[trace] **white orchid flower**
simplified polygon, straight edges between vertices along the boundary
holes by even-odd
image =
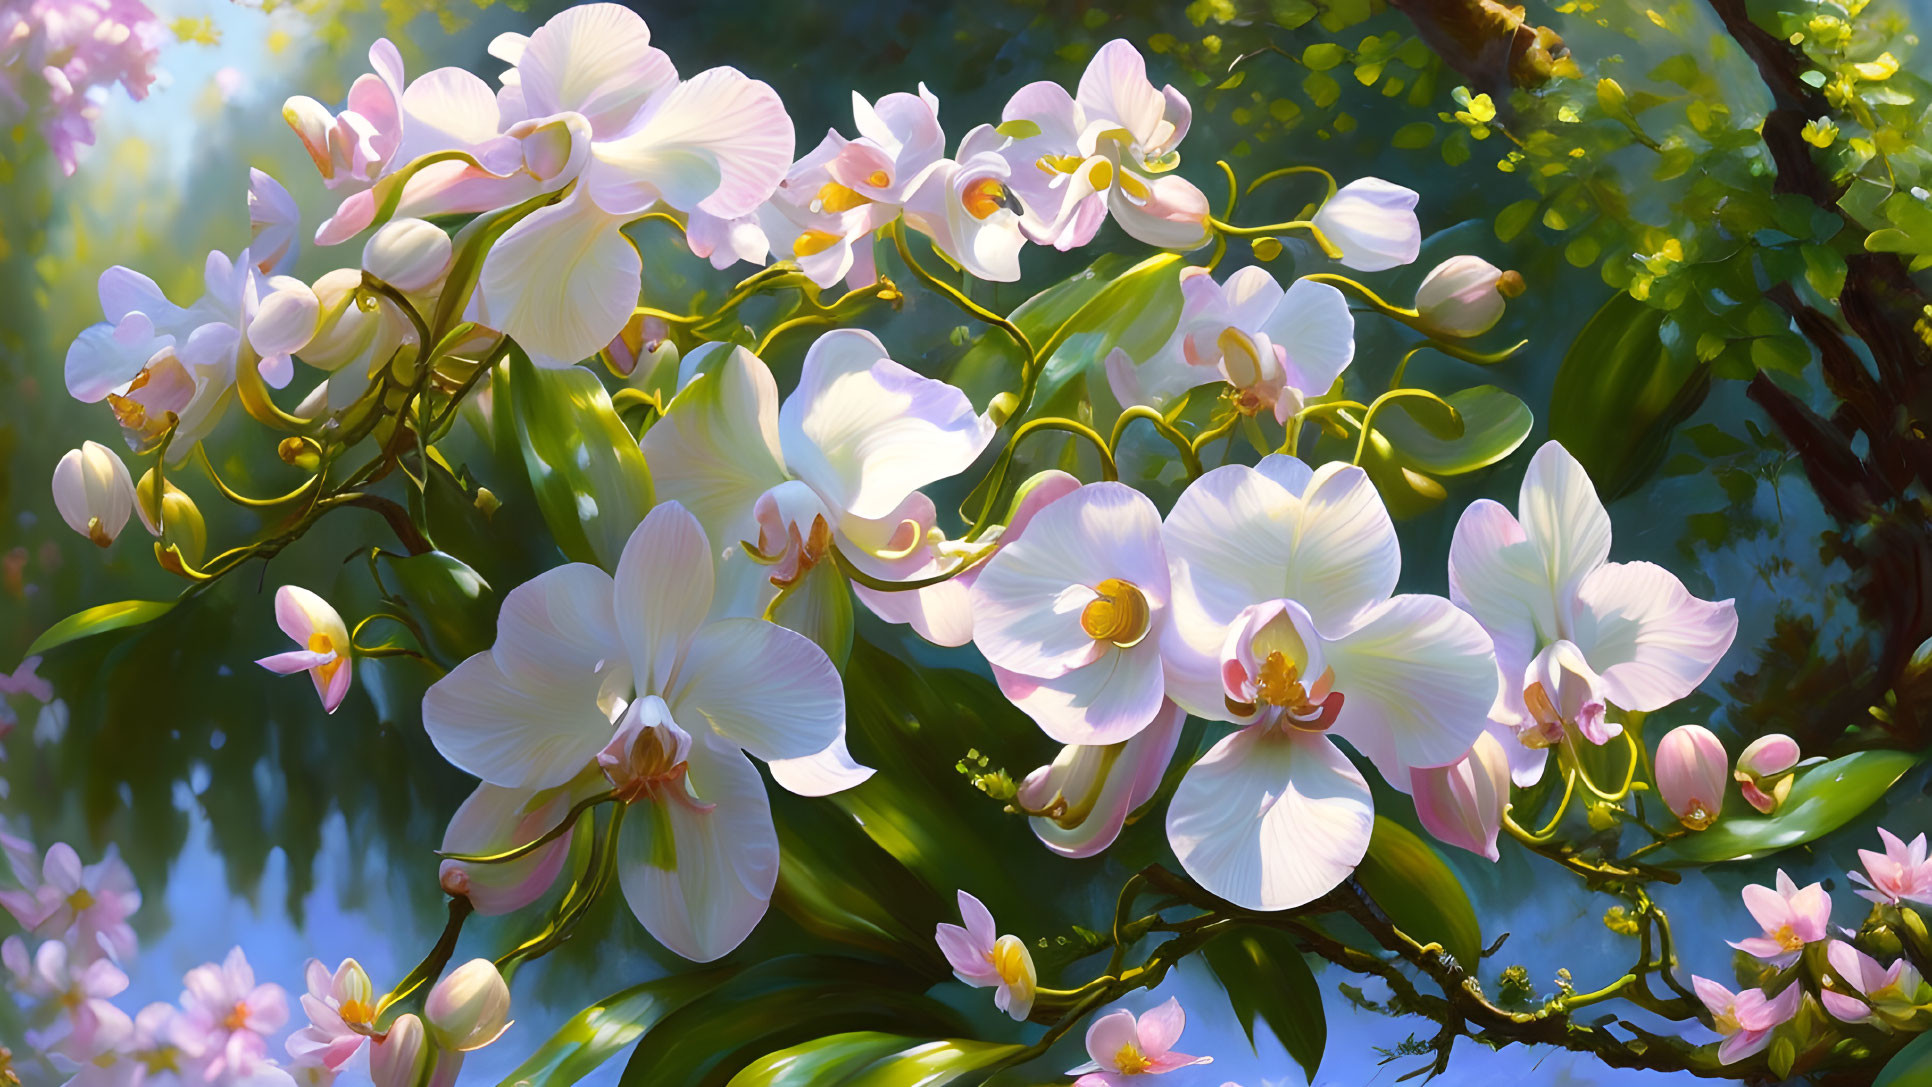
[[[1342,292],[1327,284],[1298,278],[1285,292],[1264,268],[1248,265],[1217,284],[1206,267],[1192,267],[1182,270],[1183,313],[1170,339],[1150,358],[1137,361],[1116,347],[1106,360],[1109,384],[1122,405],[1145,404],[1161,408],[1193,388],[1223,382],[1235,389],[1240,409],[1250,414],[1267,409],[1282,423],[1300,409],[1306,398],[1325,394],[1354,358],[1354,320]]]
[[[1129,42],[1117,39],[1102,46],[1084,72],[1074,96],[1052,81],[1033,82],[1015,93],[1004,108],[1001,128],[1016,135],[1005,152],[1014,164],[1014,183],[1025,209],[1025,227],[1030,240],[1065,250],[1089,243],[1109,211],[1127,233],[1143,243],[1165,248],[1192,249],[1208,241],[1206,196],[1191,183],[1169,172],[1179,164],[1177,149],[1191,122],[1191,105],[1172,85],[1157,90],[1147,78],[1144,58]]]
[[[1450,596],[1478,620],[1493,638],[1504,685],[1493,717],[1509,752],[1513,779],[1524,787],[1539,780],[1550,747],[1576,735],[1601,745],[1622,731],[1605,717],[1608,706],[1649,713],[1689,695],[1707,678],[1735,638],[1737,622],[1733,601],[1706,602],[1692,596],[1677,577],[1655,563],[1608,563],[1612,532],[1609,516],[1582,466],[1559,443],[1549,441],[1534,455],[1522,484],[1518,517],[1494,501],[1479,500],[1464,510],[1453,536],[1448,568]]]
[[[1090,484],[1049,504],[1033,517],[1024,536],[1001,547],[988,562],[971,590],[974,642],[991,665],[1002,692],[1056,740],[1066,744],[1109,745],[1126,741],[1148,726],[1163,707],[1165,686],[1162,644],[1169,601],[1168,563],[1162,547],[1160,515],[1147,497],[1118,481]]]
[[[1419,256],[1421,241],[1420,223],[1414,211],[1420,197],[1414,190],[1374,177],[1363,177],[1343,187],[1317,211],[1312,223],[1341,251],[1340,262],[1351,269],[1369,272],[1382,271],[1410,264]]]
[[[645,21],[625,7],[600,3],[567,8],[529,36],[503,34],[491,46],[492,53],[514,65],[489,110],[524,147],[525,168],[548,192],[576,182],[563,201],[531,213],[499,239],[484,264],[475,304],[481,322],[511,335],[539,363],[568,366],[606,346],[621,331],[636,306],[642,259],[620,228],[657,204],[731,221],[750,214],[768,199],[791,163],[794,127],[774,90],[730,67],[713,68],[683,81],[665,53],[653,47]]]
[[[264,276],[244,249],[236,260],[218,251],[210,252],[204,266],[205,296],[189,308],[171,303],[150,277],[118,265],[101,274],[98,292],[106,320],[83,331],[70,346],[64,363],[68,392],[82,402],[108,401],[131,446],[141,446],[165,432],[170,412],[179,420],[171,453],[179,459],[212,430],[232,398],[236,369],[245,355],[271,385],[285,386],[293,375],[291,355],[306,346],[318,326],[319,303],[309,286],[290,276]]]
[[[962,140],[955,159],[940,160],[927,171],[903,208],[906,224],[930,237],[935,247],[970,275],[987,281],[1008,282],[1020,279],[1019,252],[1026,242],[1022,225],[1025,209],[1014,188],[1014,163],[1002,149],[1007,141],[990,126],[978,126]]]
[[[1313,470],[1294,458],[1275,454],[1254,467],[1228,466],[1204,474],[1184,492],[1165,523],[1163,535],[1172,571],[1172,602],[1166,641],[1170,697],[1194,715],[1241,725],[1188,770],[1169,807],[1169,841],[1187,872],[1211,892],[1251,909],[1281,910],[1316,898],[1346,878],[1366,852],[1374,819],[1370,789],[1330,736],[1346,739],[1390,781],[1406,786],[1412,769],[1451,765],[1466,754],[1484,728],[1498,687],[1494,654],[1483,629],[1444,598],[1422,595],[1394,595],[1401,560],[1392,521],[1363,470],[1336,463]]]
[[[808,349],[796,388],[781,405],[771,371],[744,348],[707,344],[684,358],[684,386],[641,442],[659,495],[688,504],[719,551],[720,615],[761,615],[782,585],[794,582],[829,556],[832,546],[862,571],[885,580],[908,580],[932,566],[935,509],[919,488],[966,470],[990,441],[996,429],[956,388],[914,372],[889,358],[882,344],[868,331],[843,329],[824,334]],[[933,610],[957,607],[957,590],[942,585],[890,595],[929,594]],[[935,614],[934,625],[948,628],[954,620]]]
[[[638,920],[665,946],[692,960],[710,961],[737,947],[764,914],[777,877],[778,843],[763,782],[747,753],[773,764],[779,784],[810,796],[829,791],[809,776],[782,773],[781,764],[844,746],[844,698],[838,674],[822,650],[799,634],[756,618],[712,619],[714,552],[696,516],[674,501],[652,509],[626,544],[613,577],[588,564],[569,564],[543,573],[506,595],[493,648],[470,658],[431,688],[423,701],[425,728],[439,751],[457,767],[506,790],[562,787],[595,762],[635,810],[622,829],[617,878]]]

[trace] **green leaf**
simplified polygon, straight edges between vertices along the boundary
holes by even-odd
[[[1389,439],[1399,460],[1433,475],[1449,476],[1465,474],[1498,462],[1517,449],[1529,433],[1534,417],[1522,400],[1495,386],[1483,385],[1457,391],[1444,398],[1461,421],[1460,435],[1446,439],[1415,422],[1407,412],[1378,414],[1377,429]]]
[[[730,1087],[941,1087],[987,1069],[1024,1048],[1020,1045],[964,1040],[928,1040],[876,1032],[853,1032],[829,1036],[774,1052],[749,1065],[730,1081]]]
[[[498,1086],[515,1087],[520,1084],[543,1084],[555,1087],[577,1082],[657,1025],[662,1019],[699,996],[714,989],[734,972],[729,968],[663,977],[628,988],[582,1011],[568,1021]]]
[[[1654,471],[1667,451],[1671,433],[1703,400],[1710,387],[1709,364],[1697,361],[1694,351],[1670,352],[1663,342],[1665,313],[1625,294],[1617,294],[1581,329],[1562,361],[1551,395],[1549,417],[1550,437],[1561,442],[1586,468],[1605,502],[1631,491]]]
[[[106,632],[141,625],[164,615],[175,606],[176,600],[163,601],[125,601],[95,606],[64,618],[37,637],[27,649],[25,656],[36,656],[54,648],[79,639]]]
[[[1498,213],[1495,222],[1495,234],[1499,241],[1506,242],[1512,241],[1532,220],[1540,202],[1534,198],[1528,198],[1508,205]]]
[[[1862,751],[1800,771],[1785,802],[1771,815],[1760,815],[1735,795],[1728,799],[1723,813],[1713,827],[1678,840],[1668,850],[1671,863],[1710,863],[1759,857],[1814,840],[1848,823],[1885,795],[1886,791],[1919,761],[1914,754],[1895,751]]]
[[[1326,1044],[1326,1025],[1320,990],[1294,940],[1277,930],[1255,926],[1238,928],[1215,938],[1202,949],[1205,959],[1227,993],[1236,1014],[1253,1046],[1255,1019],[1259,1016],[1313,1082]]]
[[[1331,105],[1339,98],[1340,86],[1336,80],[1325,72],[1313,71],[1303,81],[1302,88],[1316,107],[1325,108]]]
[[[394,581],[393,588],[421,626],[427,652],[448,667],[490,647],[494,637],[498,602],[490,585],[468,565],[441,550],[411,556],[401,556],[385,553],[381,560]]]
[[[1920,1087],[1927,1083],[1932,1083],[1932,1031],[1920,1035],[1893,1056],[1879,1073],[1872,1087]]]
[[[1411,149],[1427,147],[1434,139],[1436,130],[1434,125],[1425,121],[1417,121],[1405,125],[1398,129],[1391,138],[1391,146],[1398,148]]]
[[[1329,70],[1339,65],[1346,56],[1346,51],[1338,44],[1329,42],[1312,44],[1306,47],[1302,55],[1302,63],[1311,70],[1318,72]]]
[[[829,799],[798,797],[781,793],[773,795],[782,858],[773,904],[815,935],[892,955],[937,982],[951,974],[933,939],[934,926],[952,920],[953,902],[923,882],[869,836],[857,820]]]
[[[662,1019],[638,1041],[620,1082],[625,1087],[722,1087],[740,1071],[766,1055],[834,1033],[863,1030],[900,1030],[939,1038],[965,1033],[950,1010],[922,995],[929,978],[857,959],[823,956],[791,955],[756,963]]]
[[[996,133],[1004,137],[1017,140],[1029,138],[1040,135],[1041,129],[1038,123],[1024,118],[1020,118],[1006,121],[995,128]]]
[[[561,551],[569,560],[592,563],[613,571],[626,541],[654,502],[649,471],[639,445],[614,412],[608,395],[594,373],[584,367],[536,368],[520,348],[512,346],[507,367],[496,372],[499,379],[508,374],[508,397],[497,396],[497,406],[509,405],[528,476],[541,511]]]
[[[1483,945],[1479,921],[1467,895],[1456,876],[1433,847],[1402,826],[1378,814],[1369,849],[1355,876],[1363,888],[1396,926],[1419,941],[1439,943],[1463,968],[1475,972]]]

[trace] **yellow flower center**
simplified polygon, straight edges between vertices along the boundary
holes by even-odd
[[[817,195],[818,201],[825,212],[840,213],[863,206],[871,202],[869,198],[852,189],[835,182],[828,181],[820,189]]]
[[[67,897],[66,901],[68,906],[77,912],[85,911],[96,904],[96,900],[86,888],[80,888]]]
[[[249,1009],[245,1002],[237,1002],[222,1021],[222,1026],[229,1031],[240,1031],[246,1026],[249,1014]]]
[[[991,177],[982,177],[968,183],[961,195],[962,206],[976,219],[984,220],[1003,208],[1016,207],[1017,203],[999,179]]]
[[[1096,598],[1085,605],[1080,620],[1083,631],[1095,641],[1106,641],[1124,649],[1135,645],[1146,635],[1150,624],[1150,609],[1144,594],[1132,583],[1116,578],[1108,578],[1095,587]]]
[[[1805,945],[1805,941],[1788,924],[1780,927],[1772,936],[1785,951],[1793,951],[1802,949]]]
[[[1016,941],[1001,940],[987,956],[989,962],[995,969],[1004,982],[1010,985],[1019,983],[1025,979],[1028,963],[1023,946]]]
[[[342,1003],[338,1009],[338,1013],[345,1023],[358,1027],[366,1027],[372,1024],[375,1016],[374,1007],[360,1000],[352,999]]]
[[[886,186],[890,183],[890,178],[886,171],[882,170],[876,170],[866,177],[866,182],[870,185],[876,188],[882,188]]]
[[[316,666],[316,672],[325,683],[329,681],[342,665],[344,661],[333,641],[327,634],[317,631],[310,634],[306,643],[309,651],[317,653],[337,653],[335,660]]]
[[[1135,1044],[1131,1042],[1123,1045],[1115,1055],[1114,1061],[1120,1073],[1130,1075],[1146,1073],[1152,1066],[1153,1062],[1141,1052]]]
[[[827,249],[839,242],[840,236],[829,232],[815,229],[808,229],[800,234],[793,244],[794,255],[800,257],[812,256]]]
[[[1036,165],[1042,172],[1053,173],[1070,174],[1079,167],[1084,160],[1081,156],[1071,154],[1058,156],[1043,156],[1037,160]]]

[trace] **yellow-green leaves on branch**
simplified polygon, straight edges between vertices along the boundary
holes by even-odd
[[[1354,878],[1396,926],[1419,943],[1438,942],[1466,971],[1475,972],[1483,944],[1479,921],[1464,889],[1455,875],[1436,850],[1412,832],[1382,816],[1377,816],[1369,849]]]

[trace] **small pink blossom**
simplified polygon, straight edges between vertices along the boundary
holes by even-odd
[[[281,985],[258,983],[241,947],[235,947],[221,964],[207,963],[190,970],[184,977],[185,988],[180,1001],[182,1011],[170,1028],[171,1039],[190,1063],[184,1078],[209,1083],[243,1080],[261,1069],[274,1067],[267,1057],[267,1037],[280,1030],[288,1019],[287,996]]]
[[[1718,1051],[1718,1058],[1723,1065],[1735,1063],[1763,1050],[1769,1043],[1773,1029],[1795,1017],[1802,993],[1801,985],[1791,984],[1775,997],[1769,997],[1760,989],[1747,989],[1735,994],[1718,983],[1699,976],[1692,976],[1693,989],[1711,1014],[1713,1029],[1724,1037]]]
[[[83,867],[75,850],[64,842],[50,846],[35,872],[32,845],[0,832],[0,842],[20,889],[0,892],[0,908],[5,908],[23,927],[44,938],[70,937],[76,955],[85,963],[105,955],[118,960],[131,956],[138,945],[128,918],[140,908],[141,896],[131,872],[111,844],[100,862]]]
[[[1161,1074],[1188,1066],[1211,1063],[1212,1058],[1189,1055],[1172,1050],[1185,1026],[1185,1015],[1177,1000],[1172,998],[1138,1018],[1123,1009],[1098,1018],[1089,1028],[1085,1042],[1091,1061],[1067,1072],[1079,1076],[1073,1087],[1122,1087],[1137,1076]]]
[[[1761,885],[1747,885],[1742,892],[1744,903],[1764,930],[1760,936],[1729,942],[1731,946],[1780,967],[1787,966],[1796,959],[1806,945],[1827,938],[1831,906],[1830,897],[1819,882],[1799,889],[1783,870],[1778,870],[1775,889]]]
[[[354,958],[344,959],[332,974],[318,959],[310,959],[304,968],[308,992],[300,1000],[310,1024],[292,1035],[285,1045],[296,1066],[319,1066],[335,1072],[356,1055],[372,1032],[376,1009],[372,983],[368,975]]]
[[[1914,1019],[1918,1009],[1917,997],[1923,981],[1918,971],[1903,958],[1886,967],[1848,943],[1835,940],[1828,945],[1827,957],[1831,966],[1854,991],[1849,993],[1839,990],[1828,977],[1820,994],[1823,1005],[1832,1016],[1848,1023],[1868,1022],[1876,1019],[1902,1026]]]
[[[1859,855],[1865,871],[1850,873],[1851,880],[1868,888],[1855,893],[1875,903],[1897,905],[1908,900],[1932,906],[1932,861],[1928,861],[1927,836],[1923,833],[1916,836],[1909,845],[1887,829],[1879,828],[1878,832],[1885,846],[1884,855],[1861,849]]]
[[[285,675],[304,672],[309,674],[326,713],[333,713],[345,698],[351,685],[353,667],[349,632],[338,612],[317,594],[298,586],[284,584],[275,595],[275,612],[277,623],[286,635],[303,648],[262,658],[255,662],[268,670]]]
[[[975,987],[997,986],[995,1005],[1017,1021],[1024,1021],[1031,1011],[1038,977],[1029,950],[1016,935],[998,935],[992,914],[976,897],[962,890],[956,895],[964,926],[941,923],[937,926],[935,939],[960,981]]]
[[[1681,725],[1667,733],[1659,743],[1654,764],[1657,786],[1666,806],[1686,828],[1700,831],[1708,828],[1716,821],[1723,806],[1729,768],[1725,749],[1717,737],[1702,725]]]
[[[1795,740],[1783,734],[1771,733],[1752,741],[1739,756],[1734,774],[1744,797],[1758,811],[1768,814],[1775,811],[1790,793],[1794,780],[1792,771],[1799,763],[1801,752]]]
[[[60,940],[49,940],[40,945],[33,957],[31,989],[62,1009],[63,1014],[51,1027],[28,1040],[38,1048],[58,1052],[77,1060],[86,1060],[101,1052],[104,1038],[117,1043],[132,1031],[130,1018],[110,1001],[127,988],[128,978],[114,963],[101,958],[88,963],[70,954],[68,946]]]

